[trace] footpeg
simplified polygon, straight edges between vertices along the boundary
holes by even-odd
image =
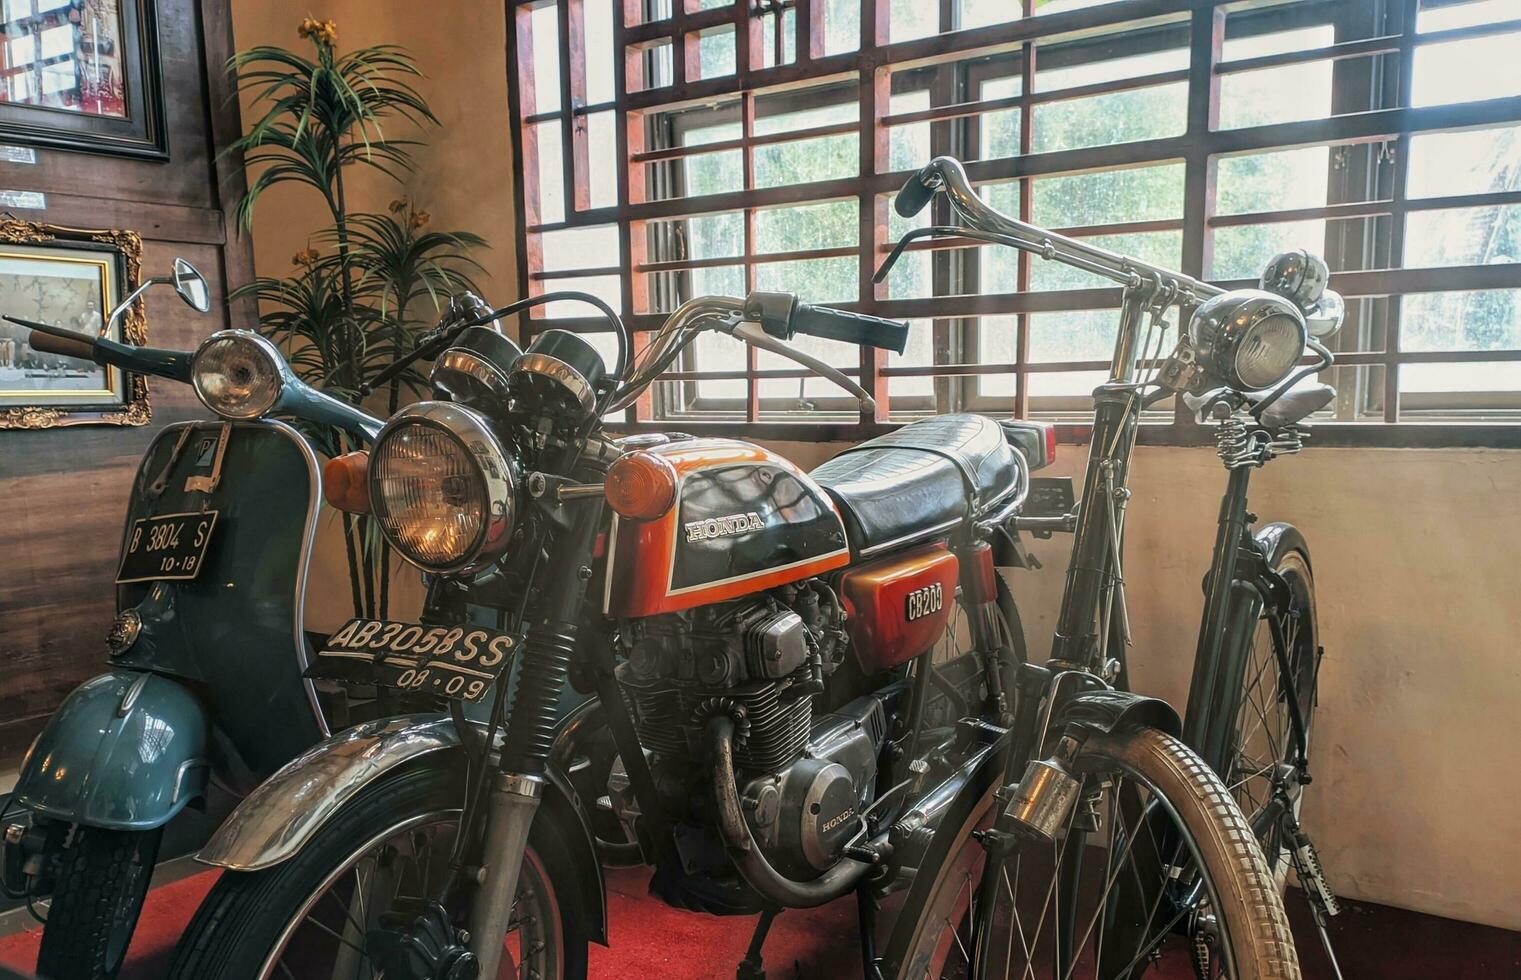
[[[1009,801],[1002,815],[1008,829],[1049,842],[1053,841],[1077,802],[1083,781],[1071,774],[1070,767],[1078,752],[1079,743],[1069,736],[1063,736],[1050,759],[1030,761],[1020,782],[1012,788]]]

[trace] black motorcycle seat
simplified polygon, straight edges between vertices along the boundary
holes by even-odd
[[[973,414],[949,414],[913,422],[896,431],[854,446],[813,470],[810,476],[828,492],[840,508],[852,550],[860,558],[945,534],[969,516],[984,513],[1017,490],[1024,472],[997,421]]]

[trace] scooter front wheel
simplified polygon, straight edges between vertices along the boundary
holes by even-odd
[[[63,849],[58,853],[54,887],[36,967],[39,977],[73,980],[111,980],[121,968],[146,895],[162,835],[161,827],[146,831],[122,831],[83,826],[73,828]]]
[[[397,924],[426,914],[422,903],[437,900],[443,890],[460,815],[461,781],[455,773],[426,769],[411,769],[380,778],[335,815],[294,857],[273,867],[253,872],[225,872],[202,904],[179,947],[170,976],[187,980],[288,980],[312,977],[364,980],[380,974],[386,931],[427,946],[425,934]],[[586,976],[587,942],[568,913],[554,882],[570,880],[565,853],[548,822],[536,820],[525,858],[498,979],[538,977],[547,980],[578,980]],[[442,913],[456,927],[467,919],[467,909],[451,908]]]

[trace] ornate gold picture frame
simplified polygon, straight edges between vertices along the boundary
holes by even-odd
[[[97,334],[110,310],[139,285],[142,250],[141,236],[129,231],[71,228],[0,217],[0,312]],[[40,429],[83,424],[144,425],[151,416],[146,378],[111,367],[33,350],[29,344],[30,330],[0,321],[0,429]],[[146,322],[139,302],[107,333],[111,339],[139,345],[146,343]]]

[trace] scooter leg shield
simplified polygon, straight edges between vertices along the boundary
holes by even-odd
[[[74,690],[55,713],[24,759],[13,797],[15,803],[42,817],[114,830],[141,831],[163,826],[192,800],[203,795],[210,769],[207,757],[208,722],[203,706],[187,689],[167,677],[132,671],[115,671],[92,678]]]

